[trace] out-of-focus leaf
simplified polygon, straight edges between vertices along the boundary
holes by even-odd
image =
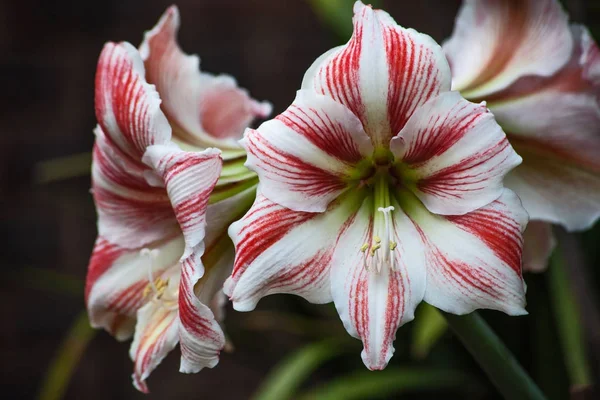
[[[38,398],[40,400],[53,400],[62,399],[77,365],[89,343],[95,334],[95,330],[90,326],[87,314],[83,311],[76,319],[70,328],[59,349],[57,354],[51,363],[46,374]]]
[[[321,21],[339,37],[341,41],[347,41],[350,37],[352,33],[352,28],[353,6],[356,0],[307,0]],[[371,0],[369,3],[375,8],[380,8],[381,0]]]
[[[78,154],[52,159],[40,162],[35,166],[34,175],[34,182],[38,184],[44,184],[76,177],[85,176],[90,175],[92,158],[91,153],[81,153]]]
[[[411,347],[411,353],[414,358],[421,359],[425,358],[429,353],[432,348],[438,341],[448,328],[446,321],[442,315],[432,306],[422,302],[417,311],[413,328],[413,339]]]
[[[589,386],[591,382],[590,372],[585,348],[583,331],[581,323],[580,313],[569,283],[569,278],[563,264],[559,249],[556,249],[551,259],[550,266],[548,272],[548,279],[549,291],[560,340],[570,381],[572,386]]]
[[[455,370],[414,368],[410,367],[404,368],[389,367],[382,371],[363,371],[339,378],[303,394],[299,400],[336,400],[341,399],[348,400],[375,399],[409,391],[420,391],[455,390],[464,393],[468,392],[472,395],[483,390],[480,385],[470,376]]]
[[[258,310],[246,315],[239,317],[243,329],[258,331],[276,331],[288,333],[300,336],[312,336],[321,338],[334,336],[347,337],[347,333],[339,321],[333,321],[322,318],[307,317],[296,314],[272,311],[264,311]]]
[[[324,363],[343,352],[346,347],[342,341],[328,339],[324,341],[311,344],[292,354],[274,367],[272,371],[267,377],[253,397],[254,400],[283,400],[292,398],[296,390],[311,373]]]
[[[15,272],[8,275],[21,286],[34,288],[62,294],[66,294],[82,298],[84,291],[84,282],[77,278],[47,269],[31,267],[24,267]]]

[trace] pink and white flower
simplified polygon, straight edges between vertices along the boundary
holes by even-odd
[[[457,18],[453,35],[443,46],[451,66],[453,77],[453,90],[459,90],[463,96],[474,101],[485,100],[515,149],[523,158],[523,164],[507,176],[506,185],[518,194],[534,223],[527,234],[525,268],[529,270],[543,270],[554,243],[550,223],[559,224],[570,230],[588,229],[600,216],[600,54],[596,45],[585,27],[569,23],[567,15],[556,0],[527,0],[518,2],[502,0],[465,0]]]
[[[503,176],[521,162],[485,105],[467,102],[456,92],[450,92],[451,72],[440,47],[429,36],[398,26],[388,14],[357,2],[354,9],[354,33],[349,43],[325,53],[309,68],[294,103],[276,118],[246,132],[243,143],[248,153],[247,166],[260,176],[259,195],[249,212],[228,230],[236,247],[234,271],[224,286],[237,311],[253,310],[260,298],[273,293],[295,293],[314,303],[334,302],[347,331],[364,342],[363,361],[369,369],[384,369],[392,355],[396,328],[413,319],[416,306],[423,300],[450,313],[465,314],[479,308],[497,309],[512,315],[524,314],[525,290],[521,274],[522,233],[528,218],[516,195],[503,187]]]
[[[96,81],[96,111],[98,122],[93,161],[93,193],[97,208],[99,235],[90,262],[86,287],[86,300],[92,326],[103,328],[120,340],[134,336],[130,354],[135,363],[133,384],[141,391],[148,391],[145,380],[166,355],[179,343],[182,355],[180,371],[188,373],[216,365],[225,340],[219,321],[222,315],[222,284],[231,271],[233,263],[233,245],[227,236],[227,226],[242,216],[251,205],[258,179],[255,174],[243,167],[244,152],[234,140],[253,118],[267,116],[271,105],[252,100],[244,90],[238,88],[233,78],[202,73],[198,69],[198,57],[184,55],[177,45],[175,36],[179,25],[178,10],[171,6],[153,30],[147,33],[140,52],[128,43],[106,45],[99,59]],[[210,147],[218,144],[225,152]]]

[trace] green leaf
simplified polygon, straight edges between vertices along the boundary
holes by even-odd
[[[34,182],[38,184],[46,184],[58,181],[77,177],[90,175],[91,169],[92,155],[88,152],[48,160],[37,163],[34,170]]]
[[[341,341],[328,339],[324,341],[311,344],[292,354],[274,367],[272,371],[252,398],[255,400],[283,400],[292,398],[296,390],[308,376],[322,364],[340,354],[346,346],[344,346]]]
[[[70,328],[59,349],[57,354],[48,369],[38,396],[38,400],[55,400],[63,398],[74,371],[80,359],[96,331],[90,326],[87,313],[82,311]]]
[[[591,379],[584,341],[584,336],[580,316],[580,312],[578,306],[575,301],[575,297],[569,284],[569,277],[563,265],[563,261],[557,248],[552,256],[547,276],[548,278],[549,291],[553,309],[567,369],[572,386],[587,386],[591,384]]]
[[[461,392],[481,392],[481,386],[466,374],[453,370],[446,370],[405,367],[401,368],[389,367],[382,371],[363,371],[345,376],[332,381],[308,392],[299,397],[300,400],[335,400],[342,399],[347,400],[374,399],[384,397],[402,392],[413,391],[425,391],[450,390],[455,389]]]
[[[352,28],[353,6],[356,0],[308,0],[313,10],[320,20],[339,37],[341,41],[347,41],[350,37],[352,33]],[[371,0],[370,3],[375,8],[379,8],[381,1],[379,0]]]
[[[413,328],[413,340],[411,348],[411,353],[414,358],[421,359],[425,358],[433,347],[448,329],[448,326],[445,319],[436,308],[426,303],[422,303],[417,310]]]

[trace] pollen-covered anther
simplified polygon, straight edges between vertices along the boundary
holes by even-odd
[[[375,229],[378,234],[373,235],[372,242],[363,244],[360,249],[365,254],[364,259],[364,265],[367,270],[375,269],[378,274],[386,266],[393,270],[396,270],[395,259],[393,252],[397,247],[397,243],[390,239],[394,237],[392,230],[391,213],[394,209],[393,205],[386,207],[379,207],[377,211],[383,213],[383,219],[378,215],[375,219]]]

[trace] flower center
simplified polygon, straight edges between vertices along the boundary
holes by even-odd
[[[157,249],[150,250],[150,249],[145,248],[140,251],[140,256],[141,256],[147,259],[148,271],[148,284],[144,289],[143,294],[143,298],[147,299],[169,310],[176,310],[178,307],[178,303],[177,299],[178,295],[178,290],[169,286],[170,278],[163,279],[162,274],[154,278],[154,265],[159,254],[159,250]]]

